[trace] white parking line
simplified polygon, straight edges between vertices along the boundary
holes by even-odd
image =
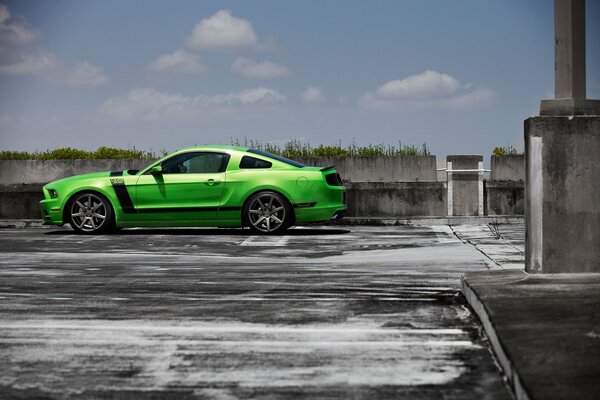
[[[280,247],[286,246],[289,239],[288,236],[277,237],[261,236],[251,236],[243,241],[239,246],[247,246]]]

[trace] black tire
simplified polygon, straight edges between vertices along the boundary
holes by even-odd
[[[254,233],[266,235],[269,234],[279,234],[285,231],[292,223],[293,219],[292,210],[288,202],[284,197],[277,193],[272,191],[264,191],[255,194],[249,198],[245,205],[243,212],[243,216],[245,223]]]
[[[114,220],[114,214],[110,202],[103,196],[95,192],[88,191],[79,193],[72,197],[69,201],[65,209],[67,220],[75,232],[82,234],[103,234],[113,230],[115,225]]]

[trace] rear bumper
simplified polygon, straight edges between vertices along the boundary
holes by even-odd
[[[317,205],[313,207],[301,208],[296,208],[295,211],[296,222],[300,223],[315,222],[326,222],[332,219],[341,219],[345,214],[346,206],[342,203],[332,205],[322,206]]]

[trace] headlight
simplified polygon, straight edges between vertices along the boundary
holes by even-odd
[[[48,189],[48,191],[50,195],[51,198],[58,198],[58,194],[56,190],[54,189]]]

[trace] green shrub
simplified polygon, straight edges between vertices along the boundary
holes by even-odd
[[[273,143],[257,141],[245,138],[243,140],[231,138],[231,145],[254,148],[285,157],[292,158],[318,156],[343,157],[367,157],[390,156],[408,156],[431,155],[426,143],[419,147],[412,145],[403,145],[399,142],[398,147],[381,144],[370,144],[366,146],[358,146],[354,141],[351,145],[345,146],[341,145],[341,140],[338,144],[326,145],[321,144],[315,147],[298,139],[293,139],[285,143],[283,147]]]
[[[513,155],[523,154],[519,153],[514,147],[509,145],[508,147],[495,147],[493,150],[492,154],[496,156]]]
[[[102,146],[94,151],[89,151],[71,148],[70,147],[47,150],[43,152],[7,151],[0,151],[0,160],[47,160],[70,159],[152,159],[159,158],[151,151],[143,151],[135,149],[123,149],[107,147]],[[159,152],[163,156],[168,153],[164,150]]]

